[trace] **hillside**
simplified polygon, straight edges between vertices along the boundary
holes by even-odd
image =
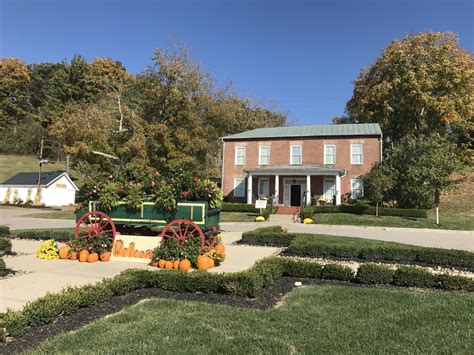
[[[441,197],[440,209],[445,213],[462,217],[474,217],[474,170],[470,170],[472,171],[464,177],[458,179],[459,184],[455,190],[444,193]]]
[[[38,172],[38,165],[37,158],[34,156],[3,155],[2,155],[0,155],[0,183],[19,172]],[[56,171],[58,170],[65,171],[66,167],[64,163],[54,163],[50,164],[43,164],[43,171]]]

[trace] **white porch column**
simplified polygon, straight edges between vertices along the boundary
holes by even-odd
[[[279,175],[275,175],[275,185],[274,200],[274,204],[278,205],[279,203]]]
[[[335,185],[336,191],[336,205],[340,205],[341,203],[341,185],[340,176],[338,175],[336,175]]]
[[[308,206],[311,205],[311,177],[312,176],[308,175],[306,177],[306,203]]]
[[[247,179],[247,204],[252,204],[252,175],[249,174],[248,178]]]

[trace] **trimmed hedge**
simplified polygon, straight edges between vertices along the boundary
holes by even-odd
[[[364,276],[354,279],[353,271],[349,268],[339,265],[330,264],[322,266],[308,261],[276,257],[271,257],[258,262],[251,269],[241,272],[223,274],[209,273],[198,271],[188,273],[180,270],[158,270],[154,271],[134,269],[125,271],[111,279],[107,279],[97,284],[78,287],[69,287],[58,293],[50,294],[29,303],[20,311],[9,310],[5,313],[0,314],[0,338],[4,341],[10,337],[20,337],[32,326],[50,323],[59,317],[73,313],[84,307],[106,301],[112,297],[124,295],[137,289],[155,287],[176,292],[225,293],[246,297],[254,297],[261,293],[262,289],[274,282],[276,278],[283,276],[321,278],[328,280],[337,280],[373,284],[375,280],[381,279],[382,269],[377,271],[377,276],[367,276],[371,267],[360,266],[359,271]],[[432,287],[451,290],[457,290],[474,291],[474,280],[463,277],[446,275],[433,275],[423,270],[416,268],[402,267],[394,273],[393,284],[400,286],[423,287]]]
[[[13,238],[23,239],[44,240],[52,239],[56,241],[61,241],[59,242],[67,241],[73,237],[75,232],[66,230],[56,230],[52,229],[48,230],[44,229],[39,230],[15,230],[11,236]]]
[[[308,207],[304,209],[305,217],[308,215],[308,217],[318,213],[343,213],[354,214],[363,215],[361,214],[370,215],[376,215],[376,207],[368,205],[362,204],[356,204],[348,205],[342,204],[335,206],[320,206]],[[424,218],[428,218],[427,210],[417,209],[384,208],[382,206],[379,210],[379,216],[394,216],[405,217]],[[310,209],[314,212],[312,214]]]
[[[8,226],[0,225],[0,237],[6,237],[10,235],[10,230]]]
[[[298,234],[296,233],[288,233],[280,226],[270,226],[256,229],[252,231],[244,232],[239,243],[243,244],[247,244],[265,246],[273,246],[284,247],[289,246],[291,242]]]
[[[259,212],[253,205],[244,203],[234,203],[224,202],[221,208],[219,209],[223,212],[242,212],[257,213]]]
[[[355,281],[362,284],[391,284],[394,278],[395,270],[383,265],[381,265],[370,263],[360,265]]]
[[[12,248],[12,244],[10,240],[6,238],[0,238],[0,256],[6,254],[10,253]]]
[[[377,261],[403,263],[415,263],[432,266],[451,267],[455,267],[464,268],[471,271],[474,271],[474,253],[468,251],[414,246],[387,242],[385,245],[363,246],[358,246],[353,243],[354,238],[347,237],[347,243],[338,241],[334,242],[330,236],[303,234],[293,236],[286,253],[293,255],[321,258],[333,258],[354,259],[368,261]]]

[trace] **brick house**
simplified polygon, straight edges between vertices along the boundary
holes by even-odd
[[[262,128],[223,137],[222,186],[225,197],[231,201],[251,203],[256,197],[271,196],[278,205],[291,206],[300,206],[306,196],[306,203],[310,204],[312,198],[324,197],[336,204],[363,196],[363,184],[360,176],[369,171],[373,165],[382,160],[382,132],[378,124],[342,124],[340,125],[318,125]]]

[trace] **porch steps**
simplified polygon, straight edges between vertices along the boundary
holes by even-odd
[[[277,214],[286,215],[293,215],[298,211],[298,207],[296,206],[279,206],[277,212]]]

